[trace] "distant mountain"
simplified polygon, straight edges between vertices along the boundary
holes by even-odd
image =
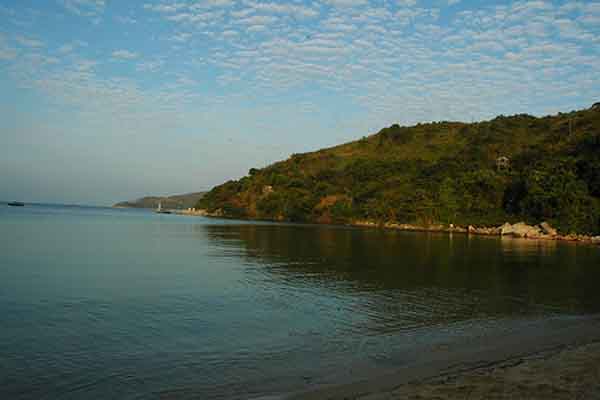
[[[168,196],[151,196],[143,197],[137,200],[120,202],[114,205],[113,207],[129,208],[144,208],[153,209],[158,207],[160,201],[162,208],[169,209],[185,209],[194,207],[197,202],[204,196],[206,192],[196,192],[192,193]]]
[[[203,196],[196,206],[212,214],[227,217],[329,223],[351,223],[358,221],[411,223],[420,225],[447,224],[497,226],[507,221],[550,222],[562,232],[600,233],[600,103],[595,103],[592,108],[539,118],[529,115],[500,116],[489,121],[474,123],[450,122],[425,123],[410,127],[402,127],[396,124],[356,141],[309,153],[293,155],[288,159],[260,169],[251,169],[246,177],[219,185]]]

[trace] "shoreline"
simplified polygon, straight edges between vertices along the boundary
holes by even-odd
[[[595,244],[600,245],[600,236],[594,236],[579,234],[574,234],[562,235],[544,222],[539,225],[528,225],[523,222],[514,224],[506,223],[502,226],[498,227],[477,227],[470,225],[466,228],[458,226],[432,225],[428,226],[394,223],[387,223],[379,224],[372,221],[358,220],[348,225],[352,226],[391,229],[403,231],[442,233],[452,234],[455,233],[471,235],[488,236],[509,237],[533,240],[543,240],[573,242],[577,242],[587,244]],[[540,226],[546,224],[550,233],[546,233]]]
[[[453,233],[484,236],[511,237],[532,240],[543,240],[569,242],[594,245],[600,245],[600,236],[593,236],[573,233],[566,235],[559,234],[556,230],[544,222],[538,225],[528,225],[523,222],[512,224],[506,223],[502,226],[498,227],[476,227],[472,225],[465,227],[450,225],[431,225],[427,226],[423,225],[405,224],[390,222],[381,223],[369,220],[356,220],[349,223],[337,225],[333,224],[309,223],[310,224],[330,226],[345,226],[363,228],[369,228],[395,230],[411,232],[424,232],[453,234]],[[231,219],[224,216],[220,213],[211,213],[206,210],[199,209],[197,210],[173,210],[174,215],[197,216],[210,218]],[[264,220],[248,218],[243,218],[240,220],[249,221],[272,222],[285,223],[285,221],[280,221]]]
[[[588,398],[592,397],[573,397],[573,393],[600,394],[600,316],[594,316],[551,320],[531,331],[518,331],[484,337],[469,343],[457,343],[425,353],[420,359],[384,374],[364,378],[353,382],[313,388],[281,397],[286,400],[315,400],[319,399],[342,400],[438,399],[503,399],[524,398],[555,399]]]

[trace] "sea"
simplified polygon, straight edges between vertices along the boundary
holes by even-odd
[[[136,399],[234,399],[277,398],[309,388],[348,382],[401,366],[444,344],[463,343],[486,334],[520,329],[550,318],[573,318],[600,313],[600,247],[568,243],[452,234],[422,233],[351,227],[273,223],[159,214],[146,210],[36,204],[14,208],[0,203],[0,399],[80,399],[103,398]]]

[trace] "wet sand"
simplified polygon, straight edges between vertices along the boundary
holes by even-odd
[[[475,342],[453,346],[442,346],[422,355],[421,359],[394,371],[380,376],[367,377],[362,380],[341,385],[314,388],[286,397],[295,400],[330,399],[387,400],[396,399],[544,399],[600,399],[600,317],[551,320],[540,329],[525,332],[519,331],[494,337],[488,336]]]
[[[393,391],[358,397],[363,400],[415,399],[499,399],[537,399],[541,400],[554,399],[600,399],[600,342],[590,344],[566,347],[560,350],[556,349],[498,363],[490,366],[437,377],[405,385]]]

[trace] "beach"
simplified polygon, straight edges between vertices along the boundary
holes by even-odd
[[[556,399],[600,399],[600,341],[588,344],[570,346],[560,349],[555,349],[497,363],[487,367],[482,367],[452,374],[448,374],[408,384],[390,392],[361,396],[361,400],[418,399],[438,399],[442,400],[459,399],[537,399],[541,400]]]
[[[343,385],[315,389],[290,396],[294,400],[329,399],[383,400],[402,399],[437,399],[441,400],[460,399],[476,400],[481,399],[600,399],[600,317],[580,319],[553,321],[540,330],[483,338],[477,342],[455,348],[441,347],[423,356],[421,360],[391,373]]]

